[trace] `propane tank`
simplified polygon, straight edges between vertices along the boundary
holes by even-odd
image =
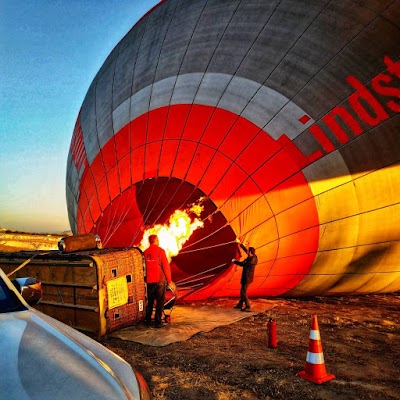
[[[278,347],[277,342],[276,325],[275,321],[271,318],[270,318],[267,324],[267,329],[268,347],[271,348],[276,348]]]

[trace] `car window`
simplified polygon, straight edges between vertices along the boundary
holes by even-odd
[[[9,312],[25,310],[26,308],[21,302],[13,291],[8,288],[4,281],[0,277],[0,313],[4,313]]]

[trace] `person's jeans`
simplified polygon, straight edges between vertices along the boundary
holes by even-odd
[[[240,300],[239,304],[243,306],[243,302],[247,308],[250,308],[250,303],[249,299],[247,295],[247,290],[249,286],[249,285],[247,282],[246,284],[242,284],[240,294]]]
[[[166,286],[165,282],[158,282],[154,283],[147,283],[147,295],[148,299],[146,309],[146,313],[145,322],[150,323],[154,305],[154,301],[156,301],[155,322],[156,325],[161,325],[162,314],[164,309],[165,299]]]

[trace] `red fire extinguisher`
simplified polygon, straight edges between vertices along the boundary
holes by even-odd
[[[270,348],[276,348],[278,347],[277,342],[276,325],[275,321],[271,318],[270,318],[267,324],[267,328],[268,346]]]

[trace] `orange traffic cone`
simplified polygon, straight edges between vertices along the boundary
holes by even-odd
[[[317,318],[317,315],[313,315],[312,320],[310,333],[309,340],[309,346],[306,360],[305,369],[295,375],[317,384],[321,384],[330,380],[335,379],[335,375],[327,373],[325,366],[321,340],[320,335]]]

